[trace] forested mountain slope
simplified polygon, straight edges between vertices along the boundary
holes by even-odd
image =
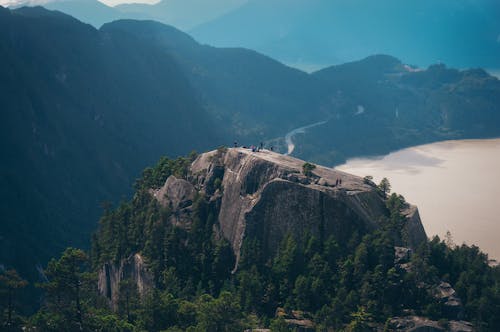
[[[102,201],[116,201],[128,193],[134,180],[145,166],[154,162],[162,154],[177,155],[219,144],[219,132],[215,131],[212,121],[197,101],[197,95],[174,61],[155,46],[121,33],[101,32],[66,15],[41,8],[24,8],[12,11],[0,7],[0,104],[1,198],[0,263],[33,272],[35,263],[42,263],[69,244],[86,246],[90,232],[95,228]]]

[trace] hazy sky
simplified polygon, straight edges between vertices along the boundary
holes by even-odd
[[[98,0],[109,6],[115,6],[119,4],[128,3],[143,3],[154,4],[160,1],[158,0]]]
[[[27,5],[31,6],[38,5],[44,5],[52,0],[0,0],[0,5],[8,7],[12,6]],[[113,6],[124,3],[146,3],[153,4],[159,2],[159,0],[102,0],[98,0],[110,6]]]
[[[16,7],[22,5],[34,6],[37,5],[43,5],[49,2],[60,1],[72,1],[70,0],[0,0],[0,5],[7,7]],[[97,0],[99,1],[106,4],[106,5],[113,6],[120,4],[127,3],[143,3],[154,4],[162,0]],[[227,3],[231,7],[235,3],[243,3],[247,0],[217,0],[218,6]],[[172,0],[172,2],[180,2],[177,0]],[[205,0],[208,2],[214,0]]]

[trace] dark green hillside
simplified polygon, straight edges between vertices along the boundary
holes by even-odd
[[[23,273],[34,272],[35,263],[42,263],[68,245],[86,246],[88,235],[95,228],[102,201],[115,201],[127,194],[133,181],[144,167],[166,152],[173,156],[217,144],[221,131],[216,132],[211,120],[199,105],[196,96],[187,80],[173,61],[155,46],[119,32],[100,32],[66,15],[39,8],[0,9],[0,149],[1,153],[0,174],[0,264],[18,267]]]
[[[315,119],[321,120],[325,117],[320,111],[319,99],[322,86],[314,79],[304,72],[288,67],[272,59],[250,50],[238,48],[216,48],[199,44],[188,35],[174,28],[156,22],[146,21],[120,20],[103,26],[101,31],[124,31],[163,48],[165,52],[176,60],[200,95],[205,106],[212,116],[220,121],[232,130],[234,136],[242,141],[269,139],[284,136],[286,132],[300,125],[309,123]]]

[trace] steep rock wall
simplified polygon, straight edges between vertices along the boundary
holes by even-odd
[[[265,252],[272,253],[286,234],[290,233],[298,235],[308,232],[320,238],[332,235],[341,243],[355,230],[366,231],[377,228],[382,217],[387,214],[384,201],[379,192],[371,185],[364,183],[363,179],[334,169],[317,166],[310,177],[301,174],[304,161],[265,150],[256,153],[240,147],[223,151],[213,151],[201,155],[192,163],[190,180],[200,192],[210,196],[218,196],[221,200],[218,218],[220,229],[223,235],[231,244],[238,260],[242,243],[246,236],[258,237],[263,245]],[[413,248],[427,238],[416,209],[412,207],[407,215],[407,230],[409,234],[406,245]],[[219,178],[223,186],[220,191],[215,191],[212,184]]]
[[[145,262],[140,254],[135,254],[126,259],[122,259],[119,263],[113,263],[111,262],[105,263],[99,271],[98,280],[98,289],[100,293],[110,300],[111,307],[115,310],[119,299],[120,282],[126,280],[131,280],[136,287],[138,292],[141,297],[145,295],[154,285],[152,275],[147,268]]]

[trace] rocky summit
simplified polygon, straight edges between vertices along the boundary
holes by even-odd
[[[246,148],[231,148],[216,150],[199,155],[190,167],[187,181],[170,176],[163,187],[152,192],[162,205],[173,209],[171,220],[175,225],[189,227],[192,203],[196,194],[205,194],[218,210],[219,232],[230,242],[236,256],[236,265],[238,262],[242,243],[245,236],[257,237],[263,245],[263,252],[275,252],[280,242],[286,234],[299,235],[308,231],[319,239],[334,235],[342,244],[351,232],[356,229],[368,231],[378,228],[381,217],[387,213],[383,195],[374,184],[359,177],[341,171],[317,165],[308,176],[304,174],[303,167],[305,161],[264,149],[255,152]],[[408,205],[406,211],[406,239],[401,239],[403,246],[414,248],[427,239],[416,207]]]

